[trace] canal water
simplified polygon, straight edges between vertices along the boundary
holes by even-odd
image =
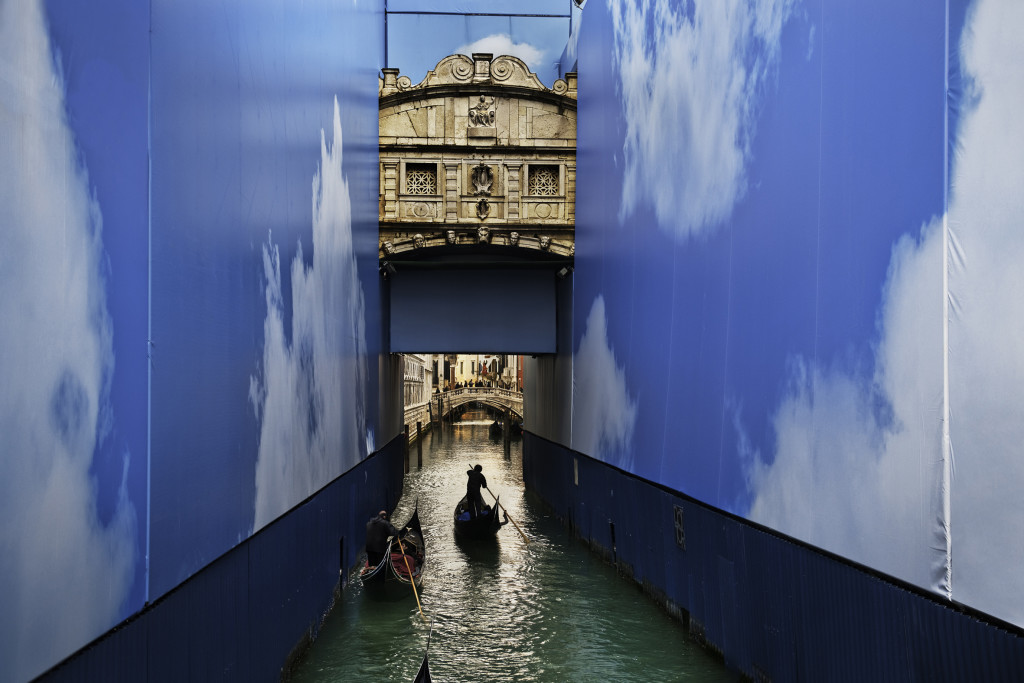
[[[500,436],[491,438],[485,412],[467,412],[461,421],[423,439],[422,467],[418,467],[416,446],[411,447],[410,468],[393,520],[397,526],[418,510],[426,542],[427,566],[419,598],[423,615],[411,590],[407,598],[386,603],[364,593],[355,570],[313,644],[298,662],[289,679],[293,683],[384,681],[413,681],[428,645],[432,678],[441,683],[521,681],[563,683],[581,681],[736,681],[740,678],[688,637],[686,629],[572,536],[537,500],[523,494],[521,440],[513,440],[507,457]],[[495,543],[466,545],[453,536],[453,510],[465,492],[467,469],[480,463],[491,493],[498,496],[513,522],[501,527]]]

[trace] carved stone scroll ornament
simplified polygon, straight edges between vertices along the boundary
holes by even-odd
[[[476,205],[477,213],[478,217],[482,220],[488,217],[490,207],[487,199],[480,199]]]
[[[490,195],[493,182],[493,173],[490,167],[482,163],[472,168],[471,180],[474,186],[475,190],[474,194],[479,195]]]
[[[477,103],[469,108],[469,121],[472,126],[493,127],[495,121],[494,98],[488,98],[485,96],[479,96]]]

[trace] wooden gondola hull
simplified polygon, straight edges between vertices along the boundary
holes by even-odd
[[[473,539],[493,538],[502,525],[499,519],[499,507],[496,500],[493,506],[485,507],[481,514],[474,517],[468,514],[468,499],[464,497],[457,506],[454,512],[454,525],[456,534],[462,538]]]

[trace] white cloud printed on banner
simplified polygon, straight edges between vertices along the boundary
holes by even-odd
[[[614,30],[614,59],[618,69],[626,132],[623,149],[625,162],[620,222],[644,202],[652,205],[660,226],[682,239],[700,236],[718,228],[747,190],[746,164],[756,126],[757,94],[777,65],[782,27],[796,0],[761,1],[731,0],[690,3],[630,0],[610,5]],[[677,8],[680,4],[693,12],[689,16]]]
[[[573,359],[572,448],[630,472],[633,464],[631,444],[637,413],[637,402],[629,396],[623,368],[618,365],[608,340],[604,298],[599,296],[593,303],[582,338]]]
[[[136,511],[129,500],[125,483],[130,457],[124,453],[122,483],[110,519],[103,523],[97,511],[97,488],[90,471],[95,450],[113,424],[108,392],[114,365],[112,330],[107,305],[101,214],[67,122],[63,76],[54,64],[40,2],[0,3],[0,292],[0,491],[0,680],[28,680],[115,624],[130,591],[136,560]]]
[[[1024,627],[1024,358],[1024,163],[1024,68],[1024,44],[1019,33],[1024,24],[1024,4],[1015,0],[985,0],[973,6],[959,51],[963,70],[974,79],[976,106],[964,115],[958,133],[949,212],[951,240],[950,387],[951,432],[956,465],[952,489],[953,597]]]
[[[321,166],[313,181],[313,258],[308,269],[303,262],[302,244],[291,265],[292,299],[292,333],[286,337],[278,246],[268,242],[263,248],[267,316],[264,325],[264,354],[260,368],[250,381],[250,399],[261,427],[255,477],[256,492],[254,530],[262,527],[362,460],[373,438],[365,432],[366,356],[364,296],[353,249],[351,206],[348,183],[342,173],[342,132],[337,98],[334,103],[333,143],[329,146],[321,130]]]
[[[461,46],[455,50],[455,54],[471,55],[475,53],[488,53],[496,57],[504,55],[509,55],[517,57],[526,63],[532,71],[536,71],[544,56],[544,51],[528,43],[515,43],[509,34],[492,34],[466,45]]]
[[[942,374],[941,223],[933,222],[923,228],[919,239],[904,237],[894,248],[879,321],[881,332],[874,374],[860,373],[840,361],[826,367],[804,358],[793,359],[788,393],[773,416],[777,450],[770,465],[752,454],[748,475],[754,499],[748,516],[755,521],[922,586],[931,586],[933,564],[944,559],[944,545],[933,537],[936,516],[940,514]]]
[[[955,464],[951,488],[952,598],[1024,626],[1024,495],[1024,459],[1019,455],[1024,438],[1024,356],[1020,351],[1024,333],[1024,193],[1024,168],[1019,161],[1024,150],[1024,70],[1024,44],[1008,26],[1024,26],[1024,5],[1010,0],[980,2],[968,17],[960,52],[976,100],[962,108],[948,212],[950,231],[950,428]],[[753,519],[913,582],[935,588],[934,562],[944,551],[934,532],[941,514],[942,332],[942,223],[937,221],[923,228],[919,240],[905,238],[894,248],[881,308],[875,376],[866,384],[853,374],[797,361],[792,390],[775,415],[778,448],[771,465],[755,460],[749,474],[755,498],[750,514]],[[888,426],[871,417],[875,400],[873,385],[891,406],[894,419]]]

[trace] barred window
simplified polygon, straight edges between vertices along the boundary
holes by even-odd
[[[437,189],[436,166],[432,164],[407,164],[406,169],[406,190],[407,194],[418,195],[433,195],[437,194]]]
[[[529,169],[528,190],[530,195],[537,196],[554,196],[558,195],[559,176],[558,167],[551,165],[531,165]]]

